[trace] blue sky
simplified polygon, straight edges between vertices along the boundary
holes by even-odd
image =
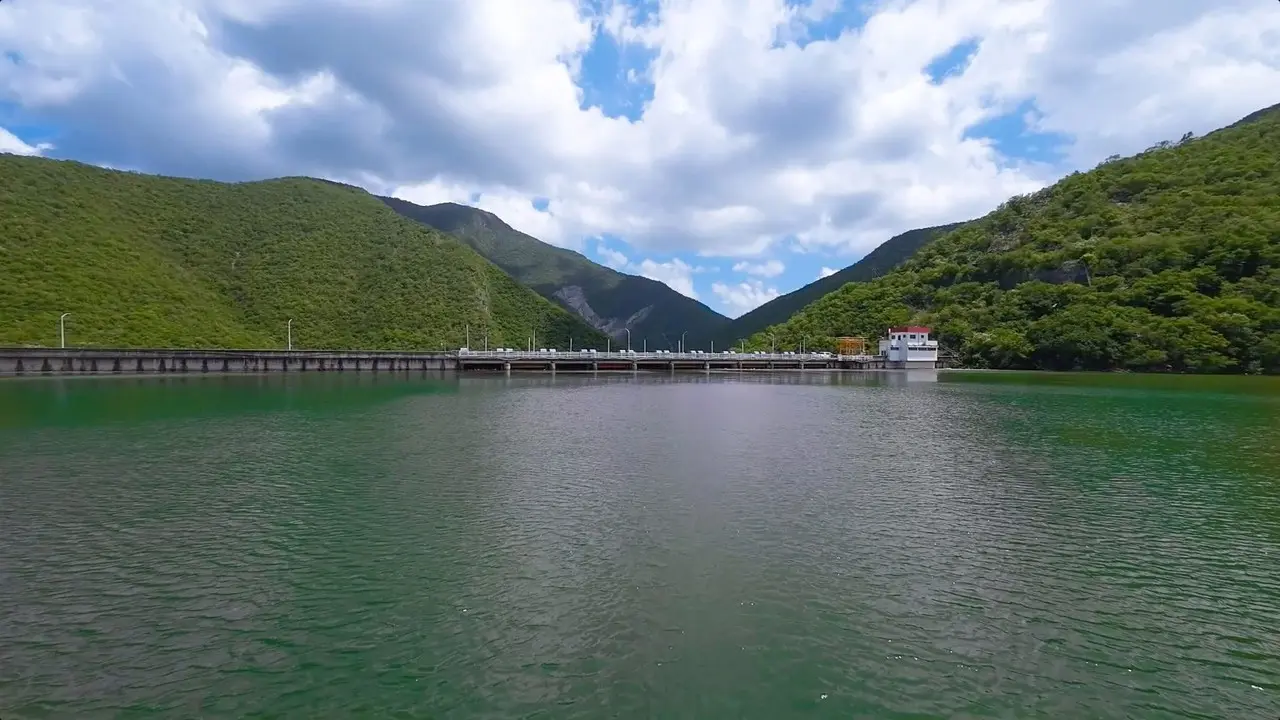
[[[732,317],[855,261],[894,233],[983,215],[1011,195],[1032,191],[1065,174],[1191,131],[1199,135],[1280,100],[1280,11],[1256,0],[1164,0],[1156,13],[1148,0],[503,0],[386,0],[369,6],[340,0],[225,1],[139,0],[107,6],[93,0],[28,0],[0,4],[0,151],[44,154],[137,171],[231,180],[291,175],[324,176],[420,203],[461,202],[489,209],[520,230],[627,272],[650,276]]]

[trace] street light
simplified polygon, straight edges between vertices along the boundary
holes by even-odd
[[[685,337],[687,334],[687,330],[682,332],[679,349],[680,354],[681,353],[685,352]]]
[[[624,328],[627,334],[627,351],[630,352],[631,348],[631,334],[629,328]]]
[[[72,313],[65,312],[60,315],[59,321],[60,335],[60,346],[65,349],[66,345],[65,340],[65,318]]]
[[[291,329],[292,321],[291,317],[287,322],[287,350],[291,351],[292,349]]]
[[[769,338],[770,336],[771,342],[771,347],[770,354],[776,354],[776,338],[774,334],[770,333]]]

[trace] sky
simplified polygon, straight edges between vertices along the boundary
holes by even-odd
[[[454,201],[490,210],[518,229],[622,271],[651,277],[732,317],[850,264],[893,235],[914,228],[979,217],[1012,195],[1030,192],[1113,154],[1130,154],[1189,132],[1203,134],[1280,100],[1280,3],[1270,0],[306,0],[3,0],[0,4],[0,151],[68,158],[121,169],[235,181],[296,174],[330,178],[423,204]]]

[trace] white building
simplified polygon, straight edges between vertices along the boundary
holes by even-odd
[[[929,340],[930,328],[921,326],[901,326],[889,328],[888,337],[879,340],[879,353],[885,360],[886,367],[899,369],[922,368],[933,368],[937,367],[938,351],[938,344],[936,340]]]

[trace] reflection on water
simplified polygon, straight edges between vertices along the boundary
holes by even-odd
[[[1267,381],[912,372],[466,377],[281,376],[0,382],[0,717],[191,716],[277,716],[606,717],[1273,717],[1280,689],[1280,450],[1280,393]]]

